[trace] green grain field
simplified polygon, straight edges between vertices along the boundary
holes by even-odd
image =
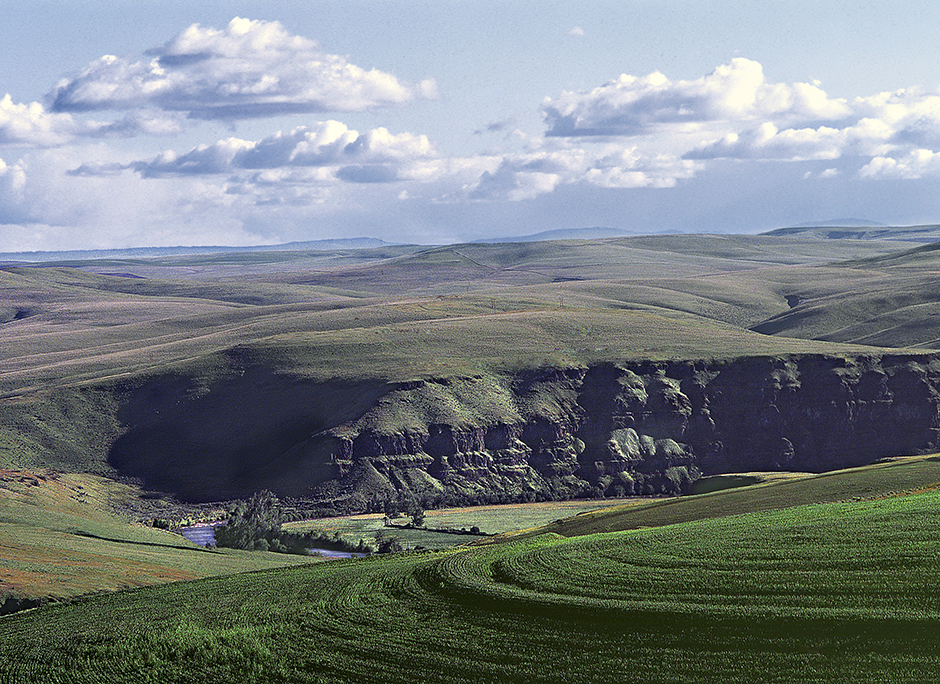
[[[940,665],[940,600],[935,588],[940,571],[940,493],[931,491],[870,501],[801,505],[780,510],[568,539],[551,533],[514,541],[440,552],[418,552],[163,585],[92,598],[2,618],[0,672],[6,682],[102,681],[531,682],[750,682],[761,681],[904,682],[931,681]]]
[[[521,535],[504,535],[447,551],[416,552],[174,583],[75,600],[1,618],[0,672],[6,681],[227,681],[396,682],[579,681],[929,681],[937,665],[940,636],[940,601],[934,587],[940,574],[940,465],[935,457],[918,457],[825,475],[772,481],[762,485],[591,512]],[[619,515],[623,532],[585,533],[585,523],[610,525]]]

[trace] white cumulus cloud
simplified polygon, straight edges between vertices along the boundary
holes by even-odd
[[[700,162],[679,159],[671,155],[647,156],[635,146],[624,148],[609,144],[598,151],[573,147],[551,151],[538,151],[505,156],[495,170],[488,170],[481,174],[475,183],[468,186],[466,196],[473,200],[501,200],[516,201],[528,199],[551,192],[559,186],[580,184],[606,188],[655,188],[674,187],[679,180],[691,178],[702,166]]]
[[[18,163],[11,166],[0,157],[0,201],[0,205],[12,205],[17,203],[22,200],[22,194],[26,181],[26,175],[22,164]]]
[[[886,149],[896,132],[882,121],[870,119],[863,119],[854,125],[841,128],[822,126],[815,128],[792,128],[780,130],[772,122],[766,122],[754,128],[728,134],[719,140],[705,144],[685,154],[685,158],[703,160],[721,158],[791,161],[837,159],[848,154],[861,156],[877,154]]]
[[[915,149],[897,158],[881,156],[874,158],[859,171],[859,175],[863,178],[875,179],[884,178],[913,180],[928,176],[940,175],[940,152],[924,149]]]
[[[278,21],[255,21],[236,17],[223,30],[194,24],[163,46],[136,58],[104,55],[73,76],[62,80],[49,94],[52,110],[59,112],[147,108],[184,113],[193,118],[230,120],[295,113],[335,111],[359,111],[436,95],[436,86],[430,79],[413,86],[400,81],[393,75],[374,69],[366,70],[339,56],[325,53],[316,41],[289,33]]]
[[[229,138],[210,145],[202,144],[181,155],[171,150],[165,151],[149,162],[135,162],[129,166],[145,177],[160,177],[178,175],[200,175],[229,173],[232,168],[232,161],[238,153],[251,148],[251,142],[234,138]]]
[[[0,144],[42,147],[50,147],[65,144],[73,140],[76,136],[97,134],[101,129],[101,124],[79,122],[69,114],[49,113],[41,103],[34,102],[27,104],[14,103],[7,93],[0,101]]]
[[[599,157],[583,179],[590,182],[664,187],[704,170],[714,160],[798,162],[828,160],[841,164],[830,168],[826,177],[844,173],[870,178],[883,177],[910,179],[940,175],[936,156],[940,151],[940,91],[916,87],[851,99],[831,98],[818,83],[769,83],[759,63],[739,57],[698,79],[673,81],[659,71],[642,77],[625,74],[592,90],[562,93],[557,97],[544,100],[541,107],[549,138],[568,140],[589,147],[592,140],[603,140],[618,145],[624,152],[637,151],[647,160],[660,159],[659,170],[653,173],[617,164],[605,165]]]
[[[139,134],[156,135],[171,135],[181,132],[180,117],[146,110],[133,111],[119,121],[105,122],[80,120],[67,113],[49,112],[41,103],[33,102],[28,104],[14,103],[7,93],[0,101],[0,145],[12,145],[28,147],[54,147],[72,143],[78,138],[132,137]]]
[[[742,58],[736,58],[698,79],[672,81],[659,71],[640,77],[625,74],[590,91],[572,92],[565,91],[557,98],[545,98],[541,108],[551,136],[629,136],[645,134],[667,125],[733,121],[751,121],[769,118],[776,120],[832,120],[846,116],[851,111],[844,100],[830,98],[817,85],[805,83],[788,84],[768,83],[758,62]]]
[[[382,127],[360,133],[337,121],[332,120],[296,128],[289,132],[278,132],[257,141],[228,138],[209,145],[200,145],[183,154],[167,150],[151,160],[139,161],[122,166],[137,171],[144,177],[225,174],[266,169],[285,169],[303,167],[333,167],[331,172],[334,179],[360,183],[389,182],[409,177],[411,165],[436,158],[437,154],[427,137],[408,133],[394,134]],[[83,175],[112,175],[116,169],[113,165],[97,166],[85,164],[71,172]]]

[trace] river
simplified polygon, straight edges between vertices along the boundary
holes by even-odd
[[[214,528],[218,525],[225,524],[223,520],[219,522],[200,524],[187,527],[179,528],[178,532],[185,538],[201,546],[216,546]],[[332,560],[336,559],[357,558],[365,557],[370,554],[355,552],[339,551],[317,548],[306,549],[310,555],[319,556],[323,558]]]

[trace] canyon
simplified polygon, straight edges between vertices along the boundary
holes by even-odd
[[[119,390],[117,418],[122,430],[109,449],[108,462],[120,474],[140,478],[148,486],[193,502],[239,498],[265,488],[285,497],[351,502],[349,507],[377,510],[384,501],[408,495],[430,504],[568,498],[576,496],[674,495],[684,492],[703,474],[776,470],[823,472],[936,449],[940,439],[940,354],[887,354],[750,356],[731,359],[613,362],[571,367],[547,367],[400,382],[374,380],[316,381],[251,364],[206,386],[184,376],[157,376]]]

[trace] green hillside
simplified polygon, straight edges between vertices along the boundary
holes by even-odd
[[[566,537],[669,525],[741,514],[756,513],[801,505],[877,499],[940,488],[940,456],[916,456],[850,469],[788,479],[775,479],[766,483],[698,495],[656,500],[637,505],[617,506],[558,521],[528,534],[556,533]]]
[[[214,681],[407,682],[571,681],[702,682],[806,681],[901,682],[928,681],[937,672],[940,616],[934,585],[940,566],[940,492],[933,490],[873,500],[817,504],[568,539],[549,533],[523,539],[435,553],[415,553],[179,583],[96,597],[4,618],[0,642],[0,671],[6,681]]]
[[[144,493],[129,485],[90,475],[62,474],[50,471],[20,471],[0,470],[0,604],[8,595],[17,599],[62,600],[82,595],[175,581],[306,563],[314,559],[282,554],[208,550],[191,543],[178,534],[135,523],[119,512],[135,507]]]
[[[0,466],[9,470],[116,477],[109,453],[134,420],[156,408],[133,393],[167,391],[169,410],[174,387],[185,397],[205,397],[203,415],[224,415],[224,422],[190,427],[200,438],[230,444],[225,439],[274,416],[284,420],[285,454],[302,464],[300,440],[323,427],[356,422],[375,432],[424,428],[433,419],[467,427],[524,419],[520,410],[551,416],[557,404],[550,391],[508,400],[520,371],[582,368],[594,363],[820,354],[828,358],[940,347],[935,321],[940,294],[935,282],[936,249],[913,242],[925,236],[889,231],[844,240],[809,233],[768,236],[680,235],[543,242],[205,255],[126,260],[75,261],[0,269]],[[47,513],[55,521],[58,502],[43,500],[8,517],[2,539],[10,549],[8,586],[21,570],[43,580],[47,596],[62,582],[61,596],[255,567],[198,550],[149,546],[154,530],[129,529],[123,520],[59,523],[54,529],[35,522]],[[590,532],[689,521],[732,512],[756,512],[782,501],[814,503],[840,500],[821,491],[807,496],[764,488],[760,507],[741,493],[656,502],[611,521],[602,514],[566,523]],[[112,558],[83,577],[75,570],[58,580],[51,558],[86,559],[98,555]],[[211,494],[217,463],[186,462],[183,472],[192,487]],[[273,461],[232,473],[239,486],[279,466]],[[381,402],[393,384],[435,379],[402,393],[403,403]],[[251,372],[260,378],[247,398],[233,381]],[[173,562],[139,556],[154,551],[178,556]],[[858,493],[847,490],[842,498],[869,496],[857,479]],[[39,560],[14,564],[31,548]],[[120,566],[138,568],[122,578]],[[297,470],[278,476],[294,481]],[[935,466],[924,460],[923,474]]]

